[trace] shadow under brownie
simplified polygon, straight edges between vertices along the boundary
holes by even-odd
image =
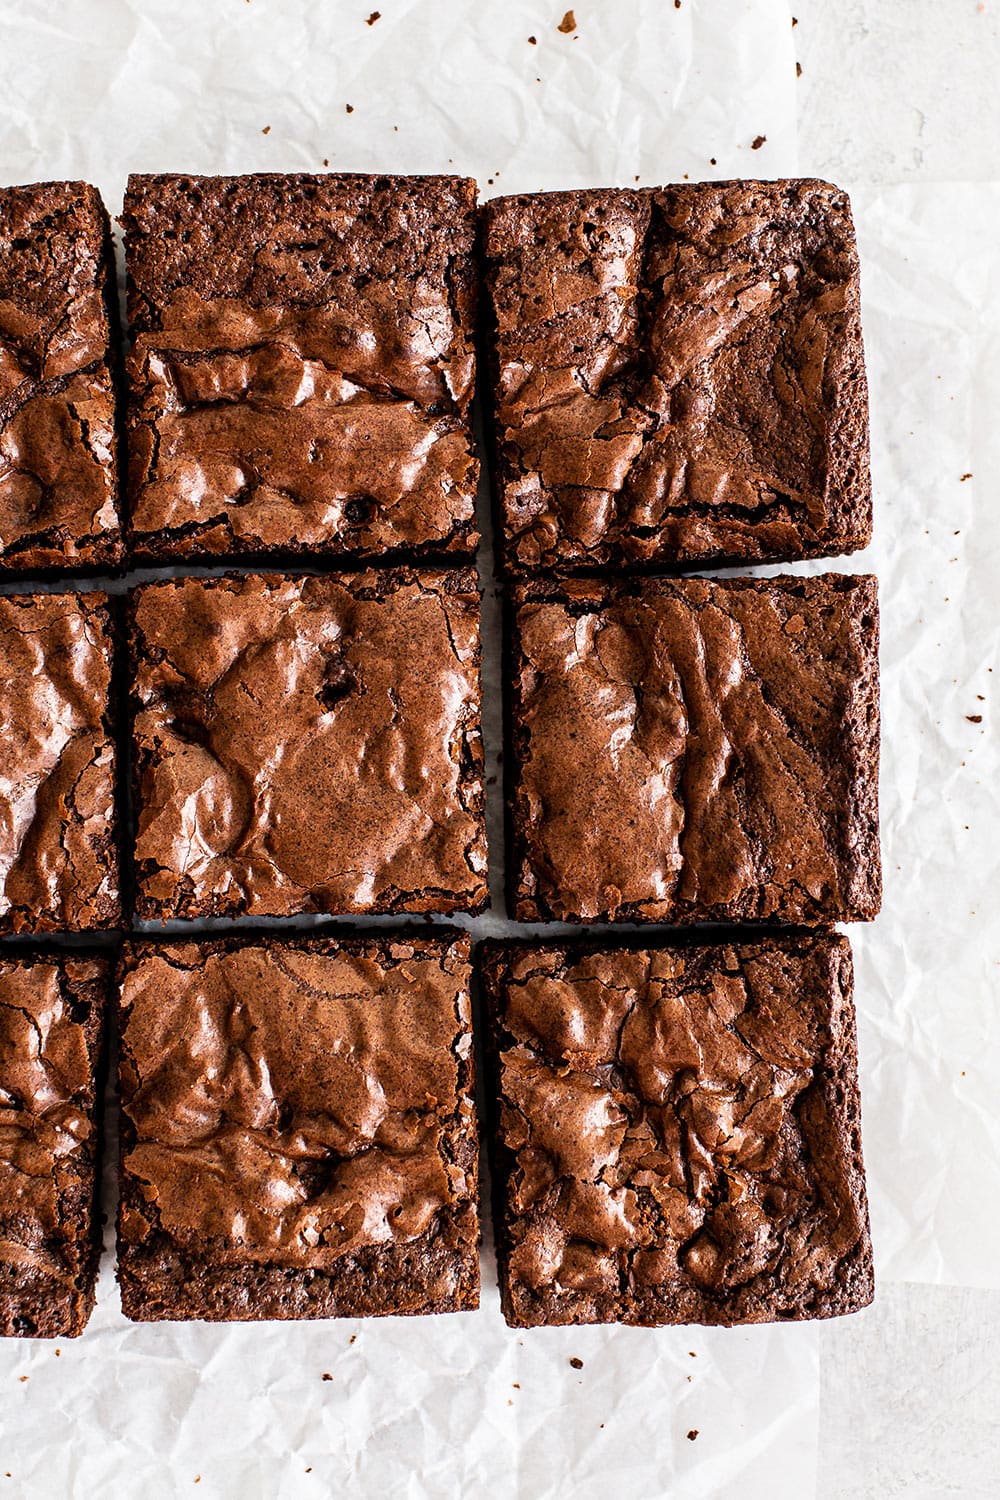
[[[521,920],[694,922],[764,920],[809,924],[874,917],[880,907],[881,883],[877,801],[879,737],[877,580],[829,574],[808,578],[533,582],[515,586],[507,633],[509,884],[512,911]]]
[[[0,189],[0,572],[113,567],[123,554],[118,504],[113,338],[118,335],[117,284],[108,215],[96,189],[82,182],[51,182]]]
[[[873,1276],[861,1145],[850,947],[839,935],[800,935],[717,946],[614,947],[603,944],[486,944],[480,954],[487,1003],[492,1071],[495,1215],[503,1312],[511,1326],[612,1322],[730,1324],[833,1316],[857,1310],[873,1300]]]
[[[676,566],[719,561],[789,560],[849,552],[867,545],[871,532],[867,391],[860,320],[858,260],[848,195],[823,182],[794,180],[680,184],[660,189],[593,189],[498,198],[484,206],[486,278],[494,320],[492,367],[505,565],[515,571]]]
[[[167,581],[134,589],[129,612],[133,669],[136,910],[140,918],[480,910],[487,900],[479,676],[479,599],[475,574],[392,571],[300,577],[255,576]]]
[[[476,465],[469,421],[475,369],[475,183],[456,177],[266,174],[242,177],[131,176],[123,211],[132,348],[129,358],[129,540],[135,555],[146,560],[317,554],[412,558],[475,552]]]
[[[468,940],[451,933],[440,937],[381,936],[362,939],[262,939],[126,945],[120,967],[122,1154],[118,1250],[123,1309],[130,1319],[278,1319],[442,1312],[476,1308],[479,1301],[477,1170]]]
[[[64,951],[0,954],[0,1334],[33,1337],[75,1337],[83,1331],[93,1307],[101,1236],[96,1200],[99,1109],[97,1082],[108,990],[108,959]]]

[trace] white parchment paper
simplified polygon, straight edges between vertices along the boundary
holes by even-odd
[[[1000,828],[996,721],[1000,656],[1000,186],[994,155],[1000,39],[995,9],[974,0],[912,0],[895,7],[864,0],[580,0],[571,32],[557,29],[568,6],[532,0],[0,0],[0,180],[89,177],[117,213],[127,171],[380,170],[469,172],[488,194],[534,188],[738,176],[827,175],[852,190],[861,243],[878,520],[873,548],[839,566],[878,572],[882,589],[884,915],[851,935],[857,960],[865,1139],[879,1287],[875,1308],[840,1323],[740,1330],[506,1329],[500,1317],[488,1230],[481,1311],[444,1318],[234,1326],[130,1325],[120,1315],[108,1229],[95,1318],[80,1341],[0,1343],[0,1497],[290,1497],[463,1497],[484,1490],[495,1500],[720,1496],[744,1500],[1000,1494]],[[497,750],[496,610],[486,570],[486,737]],[[468,925],[480,933],[506,930],[497,912]]]

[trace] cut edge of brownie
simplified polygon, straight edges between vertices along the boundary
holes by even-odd
[[[765,578],[710,578],[704,581],[728,590],[758,592],[775,585],[807,593],[819,585],[856,596],[855,614],[863,666],[854,683],[854,710],[844,723],[851,730],[843,745],[851,767],[852,798],[843,848],[853,856],[842,907],[817,918],[818,927],[834,921],[873,920],[881,910],[882,876],[879,818],[879,777],[880,743],[878,578],[872,574],[827,573],[812,575],[780,574]],[[523,665],[517,616],[524,605],[553,602],[572,608],[576,600],[582,614],[631,595],[680,587],[699,581],[697,577],[646,577],[639,575],[602,580],[573,574],[562,578],[540,575],[515,579],[505,592],[503,637],[504,683],[504,803],[507,903],[517,921],[650,923],[667,919],[645,915],[645,903],[624,903],[617,911],[590,918],[555,911],[540,892],[531,890],[525,878],[532,864],[519,813],[521,768],[526,758],[529,736],[523,725],[519,684]],[[693,910],[677,909],[668,921],[688,925],[739,920],[751,933],[781,920],[778,916],[738,917],[728,908],[694,906]]]
[[[134,687],[138,665],[143,656],[139,647],[136,614],[139,599],[148,591],[167,591],[197,580],[211,587],[256,580],[275,587],[306,578],[328,579],[352,591],[359,583],[380,589],[385,596],[412,583],[451,595],[474,595],[481,605],[480,579],[474,564],[457,567],[424,569],[401,565],[383,569],[297,571],[291,574],[272,571],[234,572],[208,576],[185,574],[134,585],[127,594],[125,634],[131,684],[127,718],[129,751],[130,849],[134,849],[135,837],[144,803],[140,786],[148,761],[138,753],[133,725],[140,706]],[[479,915],[490,906],[489,876],[484,872],[479,881],[481,889],[475,900],[460,902],[450,893],[428,886],[416,892],[401,892],[390,901],[364,911],[333,912],[307,903],[293,915],[347,916],[392,916],[404,919],[410,915]],[[248,916],[243,901],[234,906],[217,901],[207,908],[199,907],[194,897],[187,901],[183,892],[172,904],[146,896],[133,869],[133,913],[141,921],[164,923],[175,920],[224,918],[237,921]],[[472,661],[477,689],[477,721],[480,731],[474,740],[472,758],[461,767],[460,788],[478,781],[479,789],[471,803],[473,814],[487,839],[484,751],[481,732],[482,714],[481,635]]]
[[[11,907],[0,916],[0,938],[13,935],[28,940],[62,933],[71,934],[113,933],[121,928],[125,903],[123,884],[122,760],[120,734],[124,723],[121,713],[121,676],[123,669],[122,629],[119,598],[102,590],[67,590],[49,590],[39,596],[27,590],[6,597],[41,598],[65,598],[87,612],[87,617],[98,616],[104,631],[109,655],[110,683],[101,722],[111,753],[110,775],[112,786],[111,812],[107,839],[101,847],[99,860],[101,867],[114,873],[114,894],[100,897],[94,921],[71,921],[65,914],[34,913],[33,921],[27,922],[19,914],[25,909]]]
[[[792,562],[845,556],[867,548],[873,536],[873,506],[870,458],[869,398],[860,305],[860,268],[852,207],[848,191],[825,179],[799,177],[784,179],[736,179],[626,188],[606,187],[501,195],[480,205],[484,299],[490,331],[487,367],[491,386],[486,398],[492,424],[490,449],[493,474],[494,522],[498,543],[498,560],[502,575],[513,580],[562,573],[580,577],[600,576],[609,569],[624,575],[681,574],[696,568]],[[771,190],[777,188],[837,199],[850,228],[851,242],[845,251],[849,270],[846,328],[838,365],[845,378],[830,408],[829,466],[825,478],[826,525],[819,535],[799,535],[789,546],[765,545],[753,538],[743,548],[697,547],[663,543],[648,557],[632,557],[622,538],[600,542],[596,562],[585,556],[559,556],[559,542],[545,558],[530,563],[518,555],[517,546],[521,533],[510,526],[506,502],[507,487],[518,478],[519,468],[505,455],[498,406],[501,361],[493,292],[496,268],[502,264],[502,247],[491,243],[501,217],[513,211],[531,217],[541,202],[574,209],[622,204],[634,211],[639,205],[660,203],[671,194],[691,196],[700,191]]]
[[[467,1199],[450,1209],[439,1210],[435,1224],[423,1234],[396,1246],[367,1246],[352,1255],[349,1275],[338,1265],[332,1270],[283,1266],[250,1260],[240,1265],[221,1265],[183,1250],[166,1231],[153,1228],[152,1244],[126,1245],[121,1223],[128,1206],[148,1207],[126,1169],[126,1156],[137,1138],[124,1104],[130,1095],[124,1076],[129,1054],[124,1034],[127,1015],[121,992],[124,981],[145,955],[163,955],[179,948],[195,949],[201,957],[258,946],[335,956],[344,952],[384,957],[389,947],[403,943],[426,955],[455,956],[468,966],[467,996],[474,981],[471,937],[460,929],[443,927],[433,930],[339,930],[325,934],[245,930],[238,935],[155,938],[138,934],[123,944],[115,972],[120,1097],[119,1168],[120,1191],[116,1225],[117,1275],[124,1315],[132,1321],[204,1321],[215,1322],[424,1315],[477,1310],[480,1305],[480,1149],[475,1110],[476,1084],[475,1049],[471,1044],[464,1052],[457,1046],[465,1034],[474,1042],[473,1026],[456,1013],[456,1042],[452,1048],[458,1075],[456,1105],[467,1100],[474,1108],[464,1125],[456,1118],[452,1134],[467,1156],[462,1165],[471,1183]],[[391,1287],[385,1306],[377,1306],[379,1283]],[[436,1290],[427,1282],[435,1277],[451,1286]]]
[[[71,1012],[83,1006],[87,1010],[82,1022],[90,1069],[89,1117],[92,1127],[90,1150],[77,1153],[76,1182],[71,1190],[72,1203],[69,1215],[74,1227],[73,1238],[65,1242],[64,1250],[72,1252],[67,1273],[69,1284],[61,1289],[45,1273],[19,1275],[0,1259],[0,1337],[77,1338],[83,1333],[94,1308],[104,1228],[100,1211],[101,1168],[103,1159],[103,1112],[113,964],[109,955],[101,950],[58,948],[33,942],[0,952],[0,964],[51,964],[56,968],[59,987]],[[95,963],[98,973],[75,984],[64,968],[67,961]]]
[[[66,526],[54,525],[20,536],[0,550],[0,580],[72,578],[100,572],[119,573],[126,559],[124,501],[123,494],[125,418],[122,371],[122,333],[118,291],[117,267],[110,215],[97,188],[82,180],[57,181],[25,184],[16,191],[30,192],[59,186],[74,192],[96,218],[101,234],[99,289],[109,329],[104,357],[74,373],[83,374],[101,365],[106,369],[110,384],[114,438],[112,459],[109,467],[111,500],[117,524],[113,530],[84,539],[76,538],[79,555],[71,559],[32,555],[60,552],[69,536]]]
[[[861,1134],[861,1105],[858,1072],[856,1011],[853,996],[853,960],[849,939],[832,929],[773,928],[765,935],[743,926],[711,938],[671,933],[668,939],[639,933],[616,938],[488,939],[477,945],[475,974],[485,1013],[484,1045],[492,1219],[502,1313],[509,1327],[576,1326],[603,1322],[639,1326],[732,1326],[832,1318],[864,1310],[875,1298],[875,1282],[868,1201]],[[557,955],[568,965],[588,955],[637,951],[694,952],[707,956],[728,948],[759,951],[767,945],[791,953],[827,948],[831,987],[842,1002],[823,1018],[826,1038],[822,1053],[819,1086],[838,1138],[847,1148],[843,1170],[860,1223],[857,1244],[838,1261],[839,1276],[833,1288],[817,1289],[799,1310],[762,1310],[759,1315],[697,1319],[623,1317],[611,1297],[604,1317],[581,1316],[571,1296],[554,1307],[539,1297],[532,1306],[517,1296],[509,1263],[513,1245],[506,1197],[518,1155],[505,1142],[500,1127],[500,1107],[504,1096],[502,1084],[506,1005],[504,985],[512,956],[535,953]]]

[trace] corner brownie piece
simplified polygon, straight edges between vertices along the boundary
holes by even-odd
[[[111,703],[114,633],[108,598],[104,593],[54,593],[0,596],[0,719],[5,741],[0,783],[0,932],[36,933],[46,931],[114,928],[120,919],[113,723]]]
[[[816,180],[684,184],[656,190],[590,190],[493,199],[484,209],[487,276],[495,322],[496,438],[507,566],[515,570],[671,565],[730,560],[783,560],[848,552],[867,545],[871,531],[867,393],[859,308],[858,260],[848,195]]]
[[[0,189],[0,572],[115,565],[123,553],[117,503],[115,402],[111,346],[118,325],[116,277],[108,216],[96,190],[83,182],[55,182]]]
[[[873,1300],[873,1277],[861,1143],[850,947],[844,937],[822,935],[701,948],[487,945],[482,959],[499,1104],[494,1176],[501,1299],[511,1326],[601,1322],[731,1324],[834,1316],[856,1310]]]
[[[315,553],[408,558],[474,550],[477,465],[472,449],[470,407],[474,383],[475,183],[462,178],[276,174],[244,177],[132,176],[123,211],[131,327],[129,438],[130,542],[137,556],[148,559]]]
[[[810,578],[637,580],[615,584],[574,580],[520,585],[514,592],[515,615],[510,662],[509,823],[514,856],[510,871],[511,903],[518,919],[699,921],[778,920],[808,924],[875,916],[881,892],[877,799],[879,733],[877,580],[829,574]]]
[[[107,995],[108,967],[103,957],[61,952],[0,956],[0,1335],[73,1338],[84,1330],[93,1306],[101,1237],[96,1201],[99,1102],[97,1080]]]
[[[450,934],[439,938],[386,935],[364,939],[227,940],[125,947],[121,970],[122,1189],[119,1222],[119,1275],[124,1313],[136,1320],[300,1318],[443,1312],[476,1308],[479,1300],[477,1165],[468,940]]]
[[[148,585],[133,591],[130,614],[133,672],[137,914],[144,918],[479,910],[487,899],[479,681],[479,602],[475,573],[387,571],[348,575],[187,578]]]

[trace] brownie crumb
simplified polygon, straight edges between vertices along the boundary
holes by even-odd
[[[571,1357],[569,1360],[569,1364],[575,1369],[579,1370],[583,1368],[583,1361],[577,1357]]]
[[[356,1334],[351,1334],[349,1341],[349,1345],[353,1345],[356,1342],[357,1336]]]
[[[333,1377],[329,1372],[324,1372],[322,1375],[322,1380],[325,1382],[332,1381]]]
[[[801,77],[803,72],[801,63],[797,60],[795,65],[796,69],[796,76]]]
[[[367,18],[366,23],[369,27],[373,26],[381,17],[381,13],[376,10],[371,13]]]
[[[973,477],[972,472],[965,472],[960,477],[960,482],[964,482]]]
[[[767,139],[765,135],[759,134],[754,139],[751,144],[751,150],[759,150],[765,143]]]
[[[983,716],[980,714],[973,714],[964,716],[970,723],[977,724],[982,723]]]
[[[530,35],[527,40],[530,45],[537,45],[537,39],[534,35]]]
[[[345,106],[346,113],[350,114],[354,112],[354,106],[349,103],[348,102]]]
[[[270,133],[271,129],[271,125],[267,125],[262,128],[262,134],[266,135]]]
[[[577,25],[574,12],[571,10],[567,10],[557,28],[560,33],[567,34],[571,33],[577,29]]]
[[[699,1434],[699,1429],[692,1429],[687,1432],[687,1437],[690,1442],[696,1440]]]

